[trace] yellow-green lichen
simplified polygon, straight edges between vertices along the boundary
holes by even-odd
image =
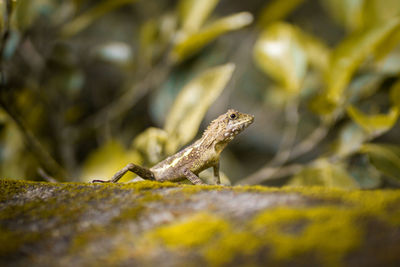
[[[247,255],[251,255],[258,250],[262,244],[262,240],[253,232],[246,230],[238,231],[234,231],[231,229],[230,231],[226,231],[215,242],[211,243],[205,248],[204,253],[205,258],[206,258],[211,266],[220,266],[228,263],[232,261],[236,256]]]
[[[55,227],[79,223],[83,217],[104,212],[110,216],[100,224],[90,220],[89,228],[85,228],[90,234],[75,229],[71,234],[71,253],[91,252],[98,240],[103,242],[116,234],[124,241],[124,246],[111,245],[115,258],[134,257],[142,257],[163,251],[177,255],[188,255],[207,260],[209,265],[218,266],[239,262],[258,264],[265,261],[272,265],[287,264],[312,258],[316,263],[335,266],[345,262],[354,250],[356,254],[368,240],[372,225],[377,225],[387,234],[400,225],[400,190],[352,191],[316,187],[308,188],[271,188],[260,186],[230,187],[181,185],[174,183],[163,183],[148,181],[128,184],[40,183],[17,181],[0,181],[1,192],[7,191],[3,200],[9,203],[0,209],[0,221],[11,222],[16,219],[43,226],[39,232],[47,231],[47,222],[51,221]],[[249,212],[254,216],[240,215],[244,207],[238,207],[238,214],[231,217],[232,211],[226,212],[213,205],[206,199],[194,198],[204,202],[200,211],[191,200],[191,195],[211,191],[223,191],[255,193],[259,197],[264,194],[270,197],[297,194],[302,201],[283,206],[278,203],[265,209]],[[33,236],[22,228],[11,232],[12,224],[6,223],[0,232],[3,236],[2,243],[7,243],[11,239],[21,237],[22,243],[15,243],[6,251],[17,251],[23,243],[35,242]],[[148,216],[157,205],[148,205],[149,202],[167,206],[170,213],[179,218],[161,226]],[[126,234],[125,227],[132,223],[146,226],[148,230]],[[392,250],[396,249],[397,245],[390,245]],[[227,195],[221,193],[221,201]],[[172,190],[161,190],[164,188],[175,188]],[[217,215],[213,209],[219,210]]]
[[[187,196],[189,196],[200,192],[209,191],[213,190],[218,191],[226,190],[228,188],[232,188],[228,186],[214,185],[195,185],[181,184],[180,187],[179,193],[183,193]]]
[[[150,237],[159,241],[166,246],[172,248],[190,248],[205,244],[225,231],[229,228],[229,224],[222,219],[214,215],[206,213],[198,213],[181,221],[164,226],[162,226],[149,233]]]
[[[11,180],[8,180],[0,179],[0,203],[5,201],[22,193],[26,193],[26,185],[30,183],[25,183],[24,181],[20,181],[17,183]]]
[[[289,208],[280,208],[273,210],[263,212],[254,218],[252,222],[253,227],[262,233],[264,241],[272,248],[272,254],[275,259],[280,260],[290,259],[300,254],[311,252],[316,252],[323,257],[322,262],[329,263],[336,266],[346,254],[359,246],[362,236],[362,230],[357,224],[357,212],[345,208],[330,206],[325,207],[303,208],[299,209]],[[306,225],[298,233],[288,233],[283,227],[288,224],[295,224],[301,221],[306,221]]]
[[[9,230],[4,228],[0,227],[0,258],[5,258],[10,256],[14,252],[20,249],[24,245],[33,243],[40,240],[44,236],[37,232],[28,231],[26,232]]]

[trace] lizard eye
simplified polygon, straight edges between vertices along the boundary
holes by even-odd
[[[236,114],[232,113],[231,115],[230,113],[230,118],[233,119],[234,119],[238,116]]]

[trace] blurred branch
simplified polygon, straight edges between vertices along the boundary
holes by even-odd
[[[294,164],[281,167],[265,167],[253,174],[238,182],[238,184],[243,185],[251,185],[260,183],[269,180],[279,179],[285,177],[294,175],[298,173],[303,169],[313,164],[315,162],[312,161],[305,165],[299,164]],[[293,148],[292,153],[290,158],[292,159],[305,153],[313,149],[326,135],[329,129],[328,125],[322,125],[313,131],[314,132],[306,139],[301,142]],[[345,159],[350,157],[359,152],[360,147],[352,150],[347,153],[340,156],[336,154],[333,154],[327,157],[328,161],[334,164],[339,162]],[[362,143],[369,142],[383,134],[383,132],[379,133],[373,133],[367,136]]]
[[[285,113],[287,122],[283,137],[277,153],[275,155],[263,168],[258,171],[239,181],[238,184],[257,184],[276,176],[277,172],[280,170],[280,166],[284,165],[286,161],[288,161],[291,155],[291,152],[296,138],[298,126],[299,119],[298,108],[298,99],[294,99],[287,104]]]
[[[298,157],[310,151],[318,144],[319,144],[322,139],[326,136],[328,132],[330,127],[326,124],[322,124],[317,128],[305,139],[295,146],[293,148],[291,152],[290,160],[296,159]]]
[[[218,105],[222,108],[225,106],[229,106],[229,98],[234,90],[237,84],[242,80],[243,76],[248,69],[252,62],[252,48],[254,45],[258,32],[252,29],[249,34],[238,45],[233,48],[233,55],[230,56],[230,62],[234,63],[236,67],[234,74],[228,83],[224,91],[225,92],[219,100],[221,103],[225,102],[225,104]]]
[[[4,13],[2,14],[4,23],[4,29],[2,33],[0,48],[0,52],[1,64],[0,69],[1,67],[1,75],[2,73],[1,79],[4,80],[3,69],[3,62],[4,52],[8,37],[9,37],[10,25],[10,19],[12,11],[12,2],[11,0],[7,0],[5,1],[6,7],[6,9]]]
[[[46,173],[42,168],[38,168],[37,171],[40,176],[46,181],[52,183],[54,183],[59,182],[51,176]]]
[[[148,72],[146,76],[140,81],[134,85],[120,96],[105,107],[104,107],[96,113],[92,115],[83,122],[83,126],[89,127],[90,126],[94,127],[98,127],[104,123],[111,120],[121,116],[125,112],[131,108],[143,97],[152,89],[160,85],[166,78],[170,72],[173,64],[170,60],[166,59],[167,60],[163,60]]]
[[[25,124],[22,119],[17,113],[9,104],[8,102],[4,100],[3,94],[0,98],[0,105],[7,114],[15,123],[23,137],[24,140],[27,146],[36,157],[39,163],[44,169],[58,177],[63,178],[67,177],[66,171],[60,166],[41,144],[35,136],[31,131]],[[4,91],[4,84],[1,85],[1,90]]]
[[[64,37],[69,37],[78,33],[87,27],[97,19],[104,15],[108,12],[121,6],[127,4],[137,1],[138,0],[115,0],[111,1],[105,0],[104,1],[92,8],[65,25],[63,27],[61,30],[61,35]]]
[[[1,39],[0,50],[0,72],[1,76],[0,87],[0,105],[6,113],[16,125],[23,137],[24,141],[26,145],[36,157],[40,165],[45,169],[51,173],[55,174],[59,177],[63,178],[66,177],[66,173],[64,169],[57,163],[40,143],[36,137],[26,125],[21,117],[17,112],[12,106],[9,101],[6,100],[6,92],[7,88],[4,67],[4,51],[8,40],[10,28],[10,19],[12,11],[12,0],[6,0],[6,13],[2,15],[4,15],[4,28]]]
[[[275,166],[284,164],[290,157],[291,151],[295,141],[297,133],[299,119],[298,108],[299,102],[298,104],[298,99],[294,99],[296,100],[291,101],[287,104],[285,113],[286,117],[286,121],[287,125],[279,148],[277,153],[271,161],[266,165],[271,166]]]
[[[268,180],[275,180],[294,175],[301,171],[305,166],[300,164],[292,164],[290,165],[274,167],[266,167],[249,176],[242,180],[238,181],[237,185],[252,185],[261,183]],[[267,179],[264,178],[267,177]]]
[[[239,181],[239,184],[258,184],[268,180],[280,178],[290,175],[294,174],[301,170],[301,165],[296,164],[282,167],[271,167],[272,163],[277,163],[279,158],[283,158],[279,153],[274,158],[274,159],[259,170],[245,178]],[[317,128],[305,139],[291,149],[291,151],[286,151],[282,154],[291,154],[285,159],[288,161],[295,159],[300,156],[312,150],[317,145],[321,142],[328,132],[329,126],[323,124]]]

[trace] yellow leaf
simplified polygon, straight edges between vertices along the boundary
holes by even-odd
[[[194,54],[219,36],[227,32],[243,28],[251,23],[254,17],[248,12],[242,12],[236,14],[225,17],[217,20],[209,25],[194,33],[180,38],[173,48],[171,56],[173,61],[181,61]]]
[[[293,26],[285,23],[274,23],[265,30],[261,34],[255,45],[253,52],[254,59],[257,64],[265,73],[269,75],[277,81],[288,91],[294,93],[299,93],[307,68],[307,57],[301,43],[297,29]]]
[[[111,1],[107,0],[103,0],[102,2],[96,5],[92,8],[80,15],[75,18],[64,26],[61,30],[61,36],[65,37],[69,37],[74,35],[78,33],[86,28],[96,20],[105,14],[123,5],[131,3],[137,0],[115,0]]]
[[[141,25],[140,27],[139,34],[139,52],[138,54],[141,60],[140,64],[142,65],[146,65],[142,67],[147,67],[151,65],[154,51],[154,47],[153,47],[157,40],[157,31],[158,25],[156,21],[154,20],[149,20]]]
[[[330,65],[325,74],[327,89],[325,93],[328,102],[335,104],[339,104],[343,99],[343,93],[350,81],[355,71],[368,56],[375,51],[376,47],[382,42],[394,31],[400,26],[400,20],[396,18],[382,25],[380,25],[368,30],[353,33],[348,38],[341,42],[331,54]]]
[[[303,0],[272,0],[274,1],[269,1],[266,6],[262,9],[259,15],[258,24],[260,27],[264,27],[268,25],[270,23],[276,21],[281,20],[287,16],[289,14],[297,7],[305,1]]]
[[[167,151],[168,154],[172,154],[181,146],[186,144],[194,138],[197,132],[201,122],[206,112],[210,106],[220,94],[231,77],[234,70],[234,64],[230,63],[224,65],[208,69],[188,83],[180,92],[167,116],[164,129],[168,132],[169,136]]]
[[[304,32],[301,32],[298,28],[298,33],[303,47],[307,55],[308,60],[310,64],[318,71],[324,72],[329,66],[330,50],[327,45],[317,38]]]
[[[399,116],[399,107],[392,107],[388,114],[383,114],[367,115],[357,109],[353,106],[349,106],[347,109],[347,113],[351,118],[354,121],[370,134],[381,133],[386,131],[392,128],[396,122]]]
[[[391,87],[390,92],[390,99],[393,105],[398,107],[399,109],[400,107],[400,79]]]
[[[345,0],[321,0],[322,5],[326,8],[326,11],[330,13],[334,19],[342,25],[346,27],[347,29],[354,30],[362,28],[363,24],[363,18],[364,6],[365,0],[351,0],[353,1]]]
[[[218,4],[219,0],[180,0],[178,7],[179,11],[180,19],[181,17],[182,30],[187,34],[193,33],[198,31],[204,23],[214,9],[217,4]]]
[[[147,129],[143,132],[138,135],[132,142],[134,150],[138,152],[142,157],[144,161],[147,165],[151,166],[157,163],[162,160],[165,156],[165,146],[168,140],[168,133],[161,129],[151,127]]]
[[[325,159],[319,159],[311,166],[304,169],[299,173],[292,178],[289,183],[290,186],[321,186],[337,188],[350,189],[355,189],[359,187],[355,180],[349,175],[344,167],[339,164],[333,164]]]
[[[117,141],[114,140],[107,143],[90,154],[84,163],[81,178],[81,180],[86,182],[91,181],[95,179],[107,180],[111,178],[115,173],[124,167],[129,163],[141,164],[142,160],[140,156],[137,152],[133,151],[129,151],[125,150],[123,146]],[[133,178],[135,174],[128,172],[121,180],[121,182],[127,181]]]
[[[23,32],[31,27],[31,26],[39,16],[43,10],[49,10],[54,11],[55,5],[53,1],[47,0],[34,0],[36,1],[28,0],[19,0],[17,1],[12,1],[13,11],[11,17],[11,27],[20,31]],[[5,7],[5,1],[1,1],[4,9]]]
[[[363,19],[364,27],[368,27],[389,21],[395,17],[400,16],[400,0],[384,0],[386,1],[378,0],[370,0],[366,1],[364,0]]]

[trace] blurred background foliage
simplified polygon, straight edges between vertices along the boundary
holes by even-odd
[[[347,188],[367,188],[398,187],[400,183],[400,126],[398,122],[400,103],[400,0],[268,0],[179,0],[115,0],[111,1],[73,0],[0,0],[2,36],[0,50],[1,77],[0,114],[0,174],[2,178],[74,181],[86,181],[106,178],[130,162],[150,166],[174,153],[197,137],[212,119],[231,108],[256,115],[255,123],[235,140],[223,153],[221,165],[225,184],[318,185]],[[128,174],[124,181],[132,179]]]

